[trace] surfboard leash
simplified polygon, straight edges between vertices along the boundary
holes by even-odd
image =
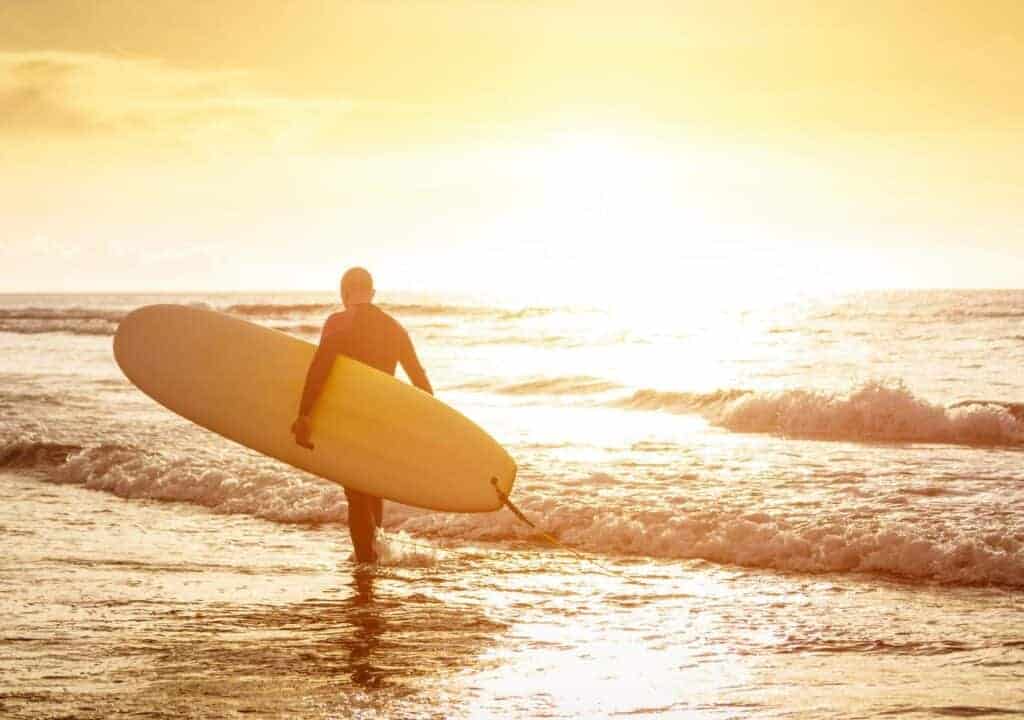
[[[498,477],[491,477],[491,483],[503,506],[508,508],[519,520],[538,533],[539,536],[554,546],[569,552],[579,560],[591,564],[602,573],[611,577],[622,578],[621,574],[608,569],[594,560],[584,556],[574,548],[564,544],[552,535],[542,530],[523,513],[498,486]]]

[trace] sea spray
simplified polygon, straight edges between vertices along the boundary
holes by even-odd
[[[404,531],[390,532],[378,528],[375,537],[375,549],[377,553],[379,563],[384,566],[397,567],[433,567],[442,561],[445,555],[443,551],[428,544],[426,540],[414,538]]]
[[[981,403],[957,407],[947,407],[918,397],[900,380],[887,381],[870,380],[843,394],[801,388],[759,392],[743,389],[725,389],[707,393],[673,392],[642,390],[610,402],[612,406],[626,409],[703,415],[713,425],[736,432],[753,433],[772,433],[794,438],[849,441],[942,443],[979,446],[992,445],[1018,445],[1024,443],[1024,422],[1006,406],[998,403]]]
[[[942,443],[970,445],[1012,445],[1024,443],[1024,424],[1003,407],[995,405],[983,405],[949,408],[918,398],[901,382],[889,383],[871,380],[846,395],[799,389],[765,393],[748,393],[709,412],[709,419],[714,424],[737,432],[771,432],[792,437],[858,441]]]

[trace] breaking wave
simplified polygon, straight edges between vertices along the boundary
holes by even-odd
[[[728,388],[705,393],[641,389],[621,397],[597,398],[596,403],[620,409],[702,415],[714,426],[741,433],[771,433],[793,438],[843,441],[953,444],[971,446],[1014,446],[1024,444],[1024,403],[976,400],[960,402],[950,406],[933,403],[914,395],[901,381],[868,381],[847,394],[801,389],[761,392],[739,388]],[[485,380],[456,385],[452,389],[522,396],[596,396],[621,390],[622,386],[606,379],[589,376],[539,377],[509,384]]]
[[[762,392],[732,389],[703,394],[642,390],[612,404],[623,408],[702,414],[714,425],[736,432],[777,434],[790,437],[845,441],[935,443],[984,446],[1024,444],[1024,405],[1014,403],[973,401],[946,407],[917,397],[901,382],[869,381],[846,395],[803,389]]]
[[[230,463],[218,463],[216,468],[188,458],[168,456],[130,446],[110,443],[83,447],[48,441],[31,439],[11,442],[0,447],[0,468],[43,471],[47,480],[60,484],[78,485],[94,490],[109,492],[123,498],[186,502],[203,506],[224,514],[243,514],[281,523],[313,525],[344,522],[347,506],[342,488],[275,464],[234,466]]]
[[[1024,443],[1024,424],[1007,405],[977,404],[951,408],[931,403],[916,396],[902,384],[890,385],[878,382],[868,382],[847,395],[838,395],[808,390],[791,390],[772,393],[754,393],[745,395],[717,410],[711,418],[713,423],[733,431],[777,433],[794,437],[860,441],[942,443],[969,445],[1014,445]]]
[[[949,527],[939,532],[913,520],[877,518],[869,523],[826,516],[796,520],[747,508],[711,507],[699,511],[632,508],[589,504],[574,498],[555,499],[523,488],[516,501],[538,525],[571,546],[589,552],[673,559],[696,559],[725,564],[806,573],[880,573],[913,579],[966,585],[991,584],[1024,587],[1024,529],[1012,523],[984,532],[967,527]],[[248,464],[237,468],[221,462],[216,470],[188,458],[171,457],[125,445],[105,444],[87,447],[27,439],[0,446],[0,468],[35,470],[51,482],[77,485],[127,498],[183,502],[204,506],[221,513],[248,515],[280,523],[311,525],[345,522],[347,507],[342,487],[278,466]],[[429,547],[402,560],[417,537],[459,542],[494,542],[536,540],[535,531],[521,524],[511,513],[459,514],[434,513],[389,503],[385,518],[395,562],[434,563],[437,552]],[[585,482],[615,482],[602,473]],[[918,488],[895,488],[895,492],[913,494]]]
[[[1018,526],[978,534],[964,529],[939,534],[911,521],[849,522],[826,518],[798,522],[767,513],[733,509],[709,510],[696,513],[634,510],[624,513],[612,508],[562,504],[556,507],[549,498],[521,498],[518,505],[544,529],[574,547],[594,553],[627,554],[658,558],[703,560],[715,563],[802,573],[869,573],[960,585],[989,585],[1024,586],[1024,531]],[[409,518],[402,526],[409,531],[430,536],[490,541],[535,539],[535,532],[504,511],[486,524],[473,516],[447,516],[427,515]]]
[[[10,442],[0,447],[0,468],[25,468],[56,467],[65,462],[69,456],[82,450],[82,446],[54,442],[25,440]]]

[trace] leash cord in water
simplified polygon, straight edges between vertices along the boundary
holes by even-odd
[[[584,556],[574,548],[566,545],[550,534],[540,529],[531,521],[523,513],[498,486],[498,478],[492,476],[491,483],[503,506],[508,508],[516,517],[529,527],[534,530],[544,539],[554,546],[569,552],[579,560],[590,564],[607,576],[619,578],[622,575],[606,568],[594,560]]]

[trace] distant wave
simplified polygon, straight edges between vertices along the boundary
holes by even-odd
[[[740,398],[750,395],[753,391],[742,389],[724,389],[707,393],[669,392],[645,389],[636,391],[630,396],[613,401],[613,406],[627,409],[653,411],[667,411],[681,413],[712,413],[719,410]]]
[[[590,552],[675,559],[702,559],[710,562],[804,573],[881,573],[913,579],[967,585],[1024,586],[1024,539],[1018,526],[980,533],[969,527],[957,528],[940,536],[909,520],[879,518],[866,523],[826,517],[795,522],[784,516],[748,509],[710,507],[697,513],[596,505],[570,494],[555,504],[552,497],[524,490],[516,498],[519,505],[544,529],[570,545]],[[30,438],[0,446],[0,468],[40,471],[51,482],[77,485],[130,499],[139,498],[183,502],[204,506],[222,513],[250,515],[279,523],[313,525],[346,522],[346,504],[341,487],[281,468],[262,465],[208,467],[194,461],[116,443],[83,447]],[[506,512],[479,514],[434,513],[389,503],[385,528],[414,536],[457,541],[521,541],[535,538],[535,532]],[[581,484],[607,485],[616,479],[600,473]],[[918,495],[923,489],[912,487],[898,491]],[[942,488],[929,489],[927,494],[941,494]]]
[[[0,309],[0,332],[27,334],[62,333],[80,335],[111,336],[115,334],[118,324],[129,311],[124,309],[75,307],[62,308],[23,307]],[[190,305],[218,310],[257,322],[268,322],[283,331],[301,334],[314,334],[319,332],[328,314],[342,309],[338,303],[268,303],[232,304],[213,309],[208,304],[197,302]],[[550,313],[552,309],[535,307],[515,310],[465,305],[384,303],[382,308],[399,316],[469,318],[490,319],[500,321],[511,321],[541,316]],[[470,338],[464,344],[472,344],[534,342],[538,338],[531,336],[503,338]],[[566,338],[550,336],[545,338],[543,344],[554,344],[570,341]]]
[[[565,376],[563,377],[539,378],[512,383],[503,383],[490,380],[485,380],[462,384],[452,388],[458,390],[483,390],[506,395],[584,395],[601,393],[621,387],[605,379],[588,376]]]
[[[1024,307],[1019,303],[1000,302],[970,307],[908,307],[890,306],[881,311],[865,305],[841,306],[810,315],[810,320],[816,321],[839,320],[898,322],[909,321],[919,323],[951,323],[962,324],[974,321],[997,320],[1024,320]]]
[[[468,336],[453,338],[451,332],[447,332],[442,336],[447,343],[463,346],[524,345],[552,348],[571,348],[580,347],[585,344],[584,339],[561,335],[539,333],[521,334],[504,334]]]
[[[288,316],[314,314],[321,314],[340,309],[337,303],[330,304],[320,303],[278,304],[269,303],[261,304],[234,304],[223,308],[223,312],[246,316],[274,318]]]
[[[117,324],[126,313],[125,311],[74,307],[68,308],[47,308],[30,307],[22,308],[0,309],[0,332],[24,334],[63,333],[81,335],[113,335],[116,330]]]
[[[322,325],[318,324],[302,323],[289,325],[270,325],[274,329],[291,334],[306,335],[319,335],[322,329]]]
[[[870,381],[844,395],[814,390],[795,389],[772,392],[754,392],[746,390],[724,390],[706,394],[677,393],[643,390],[614,403],[621,407],[642,410],[662,410],[685,413],[696,412],[705,416],[713,424],[736,432],[774,433],[790,437],[847,441],[940,443],[984,446],[1024,444],[1024,407],[1013,403],[995,403],[976,401],[945,407],[917,397],[901,383]]]
[[[503,320],[509,320],[540,316],[552,311],[547,308],[527,308],[516,310],[473,305],[397,303],[380,303],[379,307],[395,315],[417,316],[491,317]],[[224,307],[223,312],[249,317],[274,318],[313,315],[320,316],[343,309],[339,303],[258,303],[254,304],[235,304]]]
[[[10,322],[0,321],[0,332],[28,335],[34,335],[52,333],[59,333],[88,336],[112,336],[116,333],[117,323],[88,322],[76,321],[38,322]]]
[[[26,308],[16,308],[0,309],[0,320],[66,320],[70,319],[87,320],[102,320],[118,322],[126,315],[128,311],[120,310],[75,307],[61,308],[24,307]]]
[[[1001,309],[971,308],[963,308],[951,310],[941,315],[942,319],[954,320],[977,319],[1024,319],[1024,309]]]
[[[533,307],[520,309],[509,309],[470,305],[428,304],[409,304],[381,303],[380,308],[398,315],[452,316],[459,317],[486,317],[501,320],[512,320],[543,316],[553,312],[550,308]]]

